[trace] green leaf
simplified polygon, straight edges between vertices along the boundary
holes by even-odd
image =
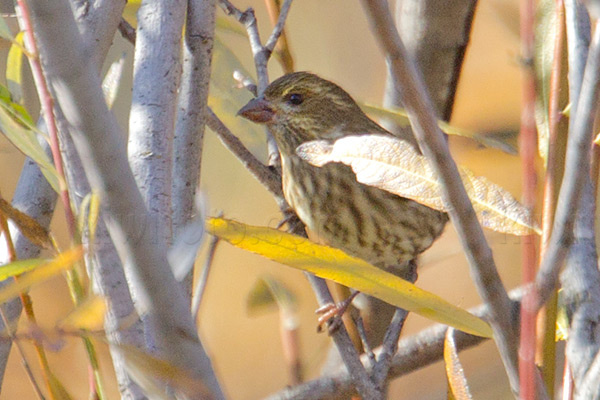
[[[260,159],[266,159],[265,132],[260,125],[252,123],[244,118],[237,117],[237,113],[253,96],[248,90],[236,88],[237,83],[233,78],[234,71],[238,71],[247,77],[252,76],[243,66],[236,56],[219,38],[215,37],[214,43],[210,86],[208,103],[212,109],[232,132],[239,134],[241,139],[247,147]]]
[[[47,262],[47,260],[41,259],[28,259],[24,260],[19,260],[0,266],[0,280],[4,281],[9,278],[13,277],[32,270],[37,267]]]
[[[13,41],[14,39],[9,27],[8,26],[5,21],[4,18],[0,17],[0,37],[10,41]]]
[[[278,307],[284,314],[289,314],[294,313],[297,305],[296,296],[280,281],[270,275],[265,275],[260,278],[252,288],[248,296],[247,307],[249,314],[253,315],[274,307]]]
[[[22,152],[38,164],[42,173],[54,189],[58,192],[60,179],[56,170],[50,159],[38,141],[36,133],[16,122],[13,117],[5,107],[5,105],[0,103],[0,129],[8,139],[14,145]]]
[[[307,239],[270,228],[252,226],[229,220],[218,218],[212,218],[207,221],[207,229],[211,234],[215,235],[237,247],[251,251],[292,267],[312,273],[317,276],[328,279],[378,298],[396,306],[416,313],[432,320],[452,326],[465,332],[484,337],[492,337],[492,331],[487,323],[466,311],[447,302],[436,295],[428,292],[390,273],[369,264],[365,261],[348,255],[341,250],[313,243]]]

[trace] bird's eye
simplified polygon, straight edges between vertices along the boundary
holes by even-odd
[[[302,95],[298,93],[293,93],[289,95],[288,100],[289,103],[296,106],[302,104],[302,103],[304,99]]]

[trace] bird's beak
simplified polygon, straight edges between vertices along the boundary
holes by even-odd
[[[267,123],[272,121],[275,115],[275,112],[270,103],[262,97],[258,97],[251,100],[243,107],[238,111],[237,115],[240,115],[245,118],[257,123]]]

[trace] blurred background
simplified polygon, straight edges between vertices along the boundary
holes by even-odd
[[[305,375],[308,379],[317,377],[331,341],[325,334],[316,334],[315,298],[302,273],[222,243],[217,250],[200,313],[200,332],[229,398],[239,400],[260,398],[282,389],[288,384],[279,331],[280,319],[276,310],[256,314],[248,312],[248,295],[260,277],[267,275],[282,281],[297,296],[301,355]],[[455,126],[502,138],[514,145],[519,123],[520,103],[518,24],[518,5],[516,0],[486,0],[479,2],[456,98],[452,122]],[[359,2],[343,0],[304,0],[293,3],[287,25],[288,41],[298,70],[308,70],[338,83],[358,100],[381,105],[385,78],[384,59],[371,34]],[[201,188],[206,197],[210,216],[222,211],[225,217],[256,225],[275,227],[282,218],[273,199],[222,145],[212,132],[206,131]],[[448,225],[442,238],[421,257],[418,285],[461,307],[471,307],[481,302],[469,277],[468,266],[452,226]],[[457,161],[505,188],[519,198],[521,187],[519,158],[496,150],[482,148],[470,140],[452,137],[450,143]],[[493,344],[487,343],[460,355],[475,398],[495,399],[512,398],[499,356]],[[78,339],[66,339],[59,351],[49,353],[54,370],[75,399],[87,398],[87,371],[83,346]],[[439,363],[393,381],[390,399],[446,399],[446,381],[443,363]],[[73,307],[63,279],[54,279],[31,290],[34,306],[41,326],[50,327]],[[510,289],[520,284],[520,238],[486,231],[505,285]],[[109,57],[109,63],[126,54],[125,74],[114,109],[125,134],[131,93],[132,46],[117,35]],[[22,368],[20,358],[13,350],[0,396],[0,400],[37,398]],[[0,189],[5,199],[12,196],[24,157],[0,136]],[[233,114],[225,115],[226,107],[215,106],[215,110],[247,144],[256,155],[265,157],[264,137],[254,129],[235,121]],[[231,49],[248,71],[253,71],[251,53],[246,39],[236,34],[220,32],[219,39]],[[242,9],[251,6],[255,8],[263,39],[269,36],[271,26],[262,0],[235,0],[235,5]],[[98,343],[103,352],[101,363],[106,376],[109,398],[119,398],[111,371],[110,358],[103,343]],[[433,323],[411,313],[403,333],[404,337],[417,332]],[[66,245],[63,212],[58,208],[51,228]],[[232,78],[231,85],[220,90],[229,90],[243,101],[250,98],[249,92],[236,89]],[[25,93],[30,109],[36,109],[35,95],[30,86]],[[270,63],[270,78],[274,79],[282,73],[275,61]],[[36,362],[29,344],[23,344],[35,371]],[[2,40],[2,60],[6,60],[8,44]],[[232,74],[227,70],[215,70],[215,74]],[[198,266],[202,265],[205,249],[198,259]]]

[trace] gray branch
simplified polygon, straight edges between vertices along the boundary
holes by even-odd
[[[186,23],[183,50],[183,69],[179,93],[175,131],[173,141],[172,200],[172,219],[174,236],[189,222],[195,213],[194,200],[200,181],[200,173],[204,133],[206,118],[214,34],[216,5],[214,0],[188,0]],[[191,273],[183,281],[184,288],[191,294],[194,269],[190,268]]]
[[[443,351],[445,334],[448,328],[446,325],[437,324],[403,340],[398,341],[398,353],[393,357],[390,369],[390,378],[396,378],[410,373],[443,359]],[[321,399],[346,399],[356,394],[352,376],[346,371],[341,369],[331,375],[324,376],[297,386],[286,389],[267,398],[269,400],[283,400],[316,398]],[[455,331],[457,350],[464,350],[476,346],[487,339]],[[479,317],[486,319],[490,318],[490,312],[488,306],[481,305],[468,311]],[[513,310],[517,313],[519,308],[518,301],[522,298],[523,290],[519,288],[511,292]],[[363,363],[368,364],[367,357],[363,355]],[[378,354],[383,350],[379,348],[374,351]]]
[[[596,29],[589,52],[581,86],[581,91],[571,123],[566,155],[564,176],[568,179],[563,180],[560,190],[552,233],[535,281],[540,306],[547,300],[558,284],[558,276],[568,251],[573,242],[573,228],[580,204],[581,195],[590,171],[590,152],[593,136],[593,124],[597,109],[598,97],[600,93],[600,29]]]
[[[600,332],[600,273],[598,269],[597,253],[595,241],[595,224],[596,201],[592,182],[588,175],[585,180],[574,230],[574,242],[569,251],[564,271],[559,275],[562,288],[562,299],[571,323],[570,332],[566,348],[567,359],[571,368],[575,391],[575,399],[595,399],[600,398],[599,386],[600,376],[599,366]],[[565,4],[568,47],[569,77],[569,93],[572,113],[576,114],[588,51],[591,32],[589,17],[584,6],[573,0],[567,0]],[[574,119],[570,119],[570,129],[574,129]]]
[[[153,218],[146,209],[127,160],[117,123],[105,102],[96,68],[87,56],[68,3],[64,0],[58,0],[51,3],[40,1],[31,2],[31,13],[42,59],[48,81],[55,90],[56,98],[72,128],[73,139],[92,187],[98,190],[105,208],[104,218],[109,232],[123,263],[130,286],[136,300],[136,309],[139,315],[147,317],[155,337],[159,356],[197,379],[201,379],[215,398],[224,398],[209,360],[198,338],[189,308],[168,266],[164,240],[156,240],[153,230]],[[187,393],[197,397],[199,393]]]
[[[181,75],[180,52],[186,4],[184,0],[174,1],[142,1],[138,14],[138,22],[134,60],[132,104],[130,113],[128,151],[130,164],[140,190],[156,225],[150,229],[156,232],[156,240],[170,243],[172,239],[171,204],[173,140],[177,99],[177,92]]]
[[[386,0],[363,0],[372,28],[379,43],[385,53],[395,80],[402,91],[401,98],[409,116],[417,140],[422,151],[432,164],[440,180],[443,198],[448,207],[451,219],[457,231],[471,267],[471,272],[479,292],[483,299],[491,308],[491,326],[514,392],[519,392],[517,350],[518,341],[509,298],[498,274],[493,257],[460,178],[456,165],[451,157],[443,134],[438,128],[433,109],[420,75],[408,56],[390,14]]]

